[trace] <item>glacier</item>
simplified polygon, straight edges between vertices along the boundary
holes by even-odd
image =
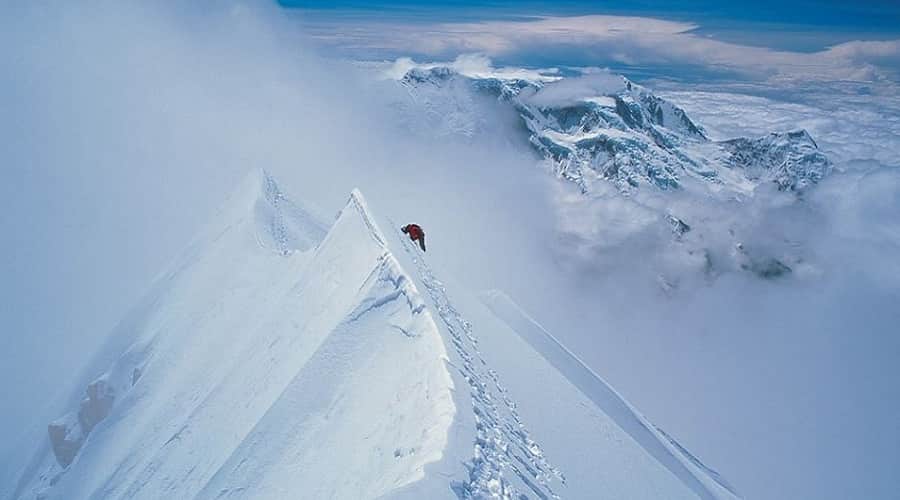
[[[9,499],[138,498],[686,498],[727,499],[739,497],[727,482],[649,421],[499,290],[475,294],[453,282],[400,233],[392,219],[372,210],[357,189],[331,224],[314,209],[292,201],[265,171],[255,171],[116,329],[86,373],[74,379],[70,411],[51,423],[19,471],[17,481],[0,494]]]

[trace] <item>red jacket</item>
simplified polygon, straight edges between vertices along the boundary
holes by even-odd
[[[424,233],[420,226],[416,224],[409,224],[403,228],[404,232],[408,233],[412,240],[417,240],[424,236]]]

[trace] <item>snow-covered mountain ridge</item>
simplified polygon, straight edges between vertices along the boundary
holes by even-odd
[[[285,498],[281,485],[299,485],[309,498],[373,498],[422,477],[424,464],[441,457],[454,411],[443,346],[434,323],[414,287],[371,228],[357,193],[330,228],[284,196],[267,174],[253,175],[156,289],[137,319],[113,335],[134,337],[132,346],[100,377],[76,393],[72,406],[77,418],[67,417],[49,425],[50,434],[24,472],[11,498],[220,498],[234,496]],[[381,415],[376,423],[358,420],[367,414]],[[105,388],[101,398],[93,397],[97,386]]]
[[[268,174],[256,173],[250,178],[111,338],[112,364],[99,364],[76,386],[68,414],[48,426],[48,433],[21,470],[19,482],[1,492],[7,498],[597,498],[735,498],[727,484],[650,423],[498,291],[480,298],[442,278],[389,219],[377,217],[357,190],[330,228],[311,210],[291,201]]]
[[[527,128],[530,142],[552,165],[559,176],[577,184],[583,192],[590,193],[594,184],[600,181],[612,182],[622,193],[629,193],[645,184],[664,190],[680,188],[687,178],[693,178],[738,192],[747,192],[747,183],[775,182],[781,189],[798,191],[816,183],[831,171],[831,163],[804,130],[772,134],[757,138],[742,138],[718,142],[709,140],[702,127],[690,119],[684,110],[623,77],[602,75],[599,92],[580,96],[554,96],[548,83],[559,84],[562,80],[530,79],[497,75],[467,75],[443,66],[410,68],[399,80],[418,98],[433,101],[443,88],[461,81],[477,91],[511,104],[520,114]],[[741,174],[740,182],[733,180],[735,171]]]
[[[513,111],[520,123],[506,132],[523,136],[551,172],[562,181],[555,200],[565,255],[580,265],[604,267],[607,254],[629,253],[628,245],[653,246],[658,259],[649,267],[666,294],[685,281],[710,281],[728,271],[745,271],[767,280],[809,270],[811,257],[790,235],[780,235],[767,215],[786,206],[800,207],[804,194],[833,171],[833,165],[806,130],[775,132],[759,137],[714,141],[683,109],[623,77],[598,72],[563,77],[558,71],[497,70],[486,64],[471,70],[471,64],[419,64],[397,61],[393,73],[387,72],[405,89],[409,102],[400,106],[413,132],[475,138],[497,124],[486,117],[498,112],[487,107],[498,104]]]

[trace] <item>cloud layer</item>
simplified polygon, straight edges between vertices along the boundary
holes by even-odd
[[[519,60],[545,57],[555,59],[559,64],[604,66],[614,64],[639,67],[670,65],[701,68],[709,72],[772,82],[800,80],[845,80],[865,82],[896,82],[900,65],[900,40],[878,41],[849,41],[812,54],[725,42],[693,33],[697,24],[642,17],[589,15],[569,17],[538,17],[522,19],[458,23],[407,23],[386,21],[337,26],[319,22],[308,25],[320,42],[351,52],[451,58],[458,54],[476,52],[501,60]]]

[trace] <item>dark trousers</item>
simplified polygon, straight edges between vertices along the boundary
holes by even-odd
[[[417,242],[418,240],[419,245],[423,251],[423,252],[426,251],[425,241],[425,237],[423,233],[418,239]]]

